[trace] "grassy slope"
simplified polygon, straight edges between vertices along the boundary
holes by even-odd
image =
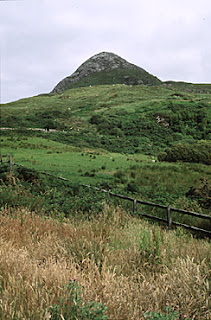
[[[6,155],[12,152],[16,161],[30,167],[65,177],[75,182],[89,183],[93,185],[100,185],[126,193],[131,192],[136,193],[138,197],[160,203],[175,205],[189,210],[198,211],[202,210],[196,203],[187,201],[185,194],[191,186],[200,187],[200,178],[209,178],[209,171],[208,166],[197,164],[190,165],[184,164],[151,163],[158,152],[167,146],[183,141],[192,142],[203,137],[208,138],[210,111],[210,96],[207,92],[209,86],[205,85],[206,93],[198,93],[198,87],[181,83],[172,83],[159,86],[137,86],[133,87],[120,85],[72,89],[58,95],[44,95],[18,101],[2,106],[1,126],[21,126],[22,131],[28,127],[38,127],[45,128],[48,121],[50,128],[56,128],[60,131],[53,133],[23,132],[22,136],[13,131],[2,131],[1,154]],[[164,117],[166,121],[174,123],[170,127],[157,123],[156,116]],[[62,127],[67,132],[61,132]],[[143,152],[149,156],[143,156]]]
[[[61,94],[55,95],[44,95],[21,100],[2,106],[1,127],[34,127],[49,128],[61,130],[66,130],[66,134],[59,133],[49,135],[48,138],[78,146],[103,148],[113,152],[132,153],[136,152],[154,155],[164,148],[182,140],[191,142],[197,140],[209,138],[210,124],[210,93],[186,92],[184,87],[178,92],[177,85],[170,85],[156,86],[136,86],[132,87],[123,85],[105,86],[97,86],[89,88],[81,88],[68,90]],[[164,120],[157,124],[158,116]],[[93,116],[99,118],[93,120]]]
[[[197,212],[209,214],[209,208],[205,209],[197,200],[188,198],[185,195],[192,185],[197,188],[201,186],[201,178],[206,177],[209,181],[210,175],[210,171],[208,166],[201,164],[163,163],[156,162],[150,157],[137,154],[132,156],[115,153],[109,153],[102,150],[90,149],[82,149],[41,138],[35,137],[25,137],[21,135],[15,138],[13,137],[2,137],[2,154],[5,156],[13,153],[14,161],[27,167],[46,172],[69,179],[73,185],[81,183],[108,189],[121,194],[130,195],[139,199],[171,206]],[[99,205],[107,197],[103,194],[95,195],[84,189],[79,191],[77,195],[78,199],[72,199],[72,195],[68,192],[73,189],[70,187],[66,189],[62,186],[58,185],[59,181],[55,180],[52,186],[45,187],[45,183],[41,182],[37,184],[44,187],[38,187],[31,185],[22,187],[0,188],[1,196],[1,206],[17,206],[18,203],[33,209],[34,206],[40,210],[44,210],[47,214],[54,212],[59,215],[63,214],[69,216],[78,204],[78,210],[90,211],[94,203]],[[188,216],[182,216],[174,214],[174,220],[181,222],[198,226],[206,229],[210,227],[206,223],[198,219],[195,220]],[[151,208],[138,205],[138,211],[165,217],[165,210],[151,210]],[[132,210],[131,203],[125,202],[120,204],[130,211]],[[34,200],[30,204],[30,199]],[[84,206],[83,202],[88,204]],[[33,190],[35,187],[35,194]]]
[[[165,163],[154,162],[153,157],[138,154],[134,155],[127,155],[116,153],[112,153],[99,149],[83,149],[38,137],[28,137],[20,135],[16,137],[2,137],[1,142],[1,155],[5,157],[12,153],[14,161],[27,167],[65,177],[76,182],[89,183],[96,185],[105,180],[110,181],[112,187],[119,185],[124,186],[127,182],[132,182],[140,186],[150,186],[154,187],[158,185],[165,188],[167,192],[171,192],[172,194],[181,188],[184,194],[192,185],[198,186],[201,177],[207,176],[209,179],[210,171],[208,166],[201,164]],[[93,174],[91,177],[85,173]],[[186,177],[184,180],[184,174]]]
[[[197,84],[181,82],[167,81],[163,83],[166,85],[175,89],[187,92],[198,93],[205,93],[210,94],[211,92],[211,84]]]
[[[96,72],[88,76],[87,76],[79,81],[67,85],[66,90],[69,89],[73,88],[86,87],[92,85],[100,85],[125,84],[131,84],[136,85],[140,80],[140,78],[144,85],[145,84],[149,84],[154,85],[162,83],[159,79],[153,76],[147,72],[143,70],[144,71],[137,70],[133,70],[121,68],[122,69],[118,69],[110,70],[106,71]]]
[[[112,180],[114,172],[119,169],[123,170],[127,170],[130,166],[135,165],[138,161],[151,162],[151,158],[143,155],[137,155],[134,157],[129,157],[121,154],[105,152],[104,150],[90,149],[85,148],[83,149],[38,137],[28,137],[21,135],[18,137],[2,137],[1,146],[1,155],[6,156],[12,153],[14,158],[14,162],[20,163],[28,167],[58,175],[63,176],[76,182],[90,183],[95,184],[103,181],[107,179]],[[95,176],[92,177],[84,176],[85,173],[90,173],[95,172]],[[105,169],[101,169],[104,165]]]

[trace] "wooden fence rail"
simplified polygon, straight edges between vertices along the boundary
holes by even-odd
[[[167,223],[169,231],[170,230],[172,229],[172,225],[184,227],[185,228],[196,232],[200,232],[205,234],[210,237],[211,237],[211,231],[188,225],[173,221],[172,218],[172,211],[177,212],[193,216],[199,218],[209,220],[210,225],[211,227],[211,216],[203,214],[201,214],[180,209],[172,208],[170,205],[166,206],[148,202],[130,198],[128,197],[117,195],[108,191],[109,194],[119,198],[131,201],[134,201],[134,204],[133,208],[136,208],[136,210],[132,210],[137,213],[136,203],[139,203],[150,206],[161,208],[166,210],[166,220],[159,217],[154,216],[147,214],[141,214],[141,216],[151,219],[166,223]]]
[[[122,199],[133,202],[133,211],[134,213],[138,213],[140,216],[155,220],[167,224],[169,230],[171,230],[173,225],[182,227],[193,231],[202,233],[211,238],[211,231],[188,225],[173,221],[172,218],[172,212],[176,212],[202,219],[208,220],[210,225],[210,230],[211,228],[211,216],[194,212],[174,208],[169,205],[167,206],[140,200],[135,198],[133,198],[118,194],[116,194],[107,190],[98,188],[99,187],[94,187],[90,185],[80,184],[81,186],[93,189],[100,192],[106,193],[110,196],[116,197],[120,199]],[[161,218],[153,215],[139,213],[137,210],[137,205],[138,203],[144,205],[160,208],[165,210],[166,212],[166,219]],[[39,171],[39,173],[49,176],[51,176],[57,179],[58,179],[71,182],[71,181],[65,178],[53,175],[53,174],[48,173]],[[8,161],[10,164],[10,169],[12,170],[14,169],[14,165],[24,167],[26,167],[22,165],[17,163],[14,163],[12,159],[12,155],[10,155],[10,160]],[[3,157],[1,157],[1,161],[3,164],[4,160]]]

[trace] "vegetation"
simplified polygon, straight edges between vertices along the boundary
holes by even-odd
[[[179,229],[169,232],[156,225],[150,224],[146,221],[131,217],[120,208],[115,209],[106,205],[96,216],[80,216],[60,219],[45,216],[38,212],[30,212],[23,207],[2,209],[0,219],[0,298],[0,316],[1,320],[22,319],[51,319],[59,319],[58,314],[62,319],[71,320],[77,315],[79,320],[85,314],[85,319],[110,319],[115,320],[124,319],[155,319],[162,315],[161,319],[195,319],[210,319],[209,295],[210,244],[209,240],[199,240]],[[163,310],[167,303],[172,312]],[[69,310],[73,311],[73,316],[69,315]],[[177,313],[171,316],[176,307]]]
[[[96,86],[96,81],[93,77],[83,84],[90,87],[73,88],[57,95],[42,95],[1,106],[1,126],[13,130],[1,130],[1,155],[5,161],[0,166],[0,316],[1,320],[20,319],[110,320],[163,319],[194,319],[207,320],[211,317],[209,305],[210,257],[210,242],[178,228],[168,232],[165,227],[144,220],[139,214],[146,213],[162,217],[165,213],[160,209],[138,205],[136,214],[132,213],[131,203],[108,196],[84,185],[89,185],[143,200],[196,212],[210,214],[210,131],[210,102],[211,86],[169,82],[154,86],[108,85]],[[210,230],[210,226],[201,219],[174,213],[173,220]],[[7,162],[11,152],[16,165],[12,171]],[[44,175],[40,172],[46,172],[55,176],[65,177],[67,181]]]
[[[11,127],[23,130],[29,128],[54,129],[58,132],[49,132],[27,131],[27,135],[40,136],[53,140],[78,147],[99,148],[113,152],[121,152],[133,154],[138,153],[156,156],[161,151],[178,143],[192,143],[201,140],[208,140],[211,131],[210,94],[202,92],[200,95],[196,92],[177,91],[177,86],[164,84],[155,86],[144,86],[110,85],[106,86],[84,87],[69,90],[57,95],[43,95],[10,103],[2,106],[1,127]]]
[[[77,320],[85,320],[83,319],[92,320],[105,320],[109,318],[105,314],[106,308],[100,303],[96,303],[95,301],[91,302],[83,302],[81,295],[81,288],[74,279],[65,287],[64,285],[64,296],[62,296],[58,299],[58,303],[54,305],[49,307],[50,319],[55,320],[61,319],[61,314],[64,319]]]
[[[158,154],[158,160],[163,161],[173,162],[177,161],[188,162],[198,163],[200,162],[209,165],[211,164],[211,141],[205,141],[201,140],[203,141],[198,141],[197,143],[187,144],[180,143],[176,144],[170,148],[166,149],[165,150],[165,151]]]
[[[37,211],[48,216],[53,216],[63,220],[64,217],[77,216],[77,212],[95,216],[101,211],[105,202],[111,205],[120,206],[132,214],[133,208],[131,202],[115,198],[109,198],[107,194],[97,191],[93,184],[90,189],[84,184],[71,181],[72,180],[63,181],[54,177],[43,175],[33,169],[29,169],[20,166],[16,166],[12,173],[7,164],[0,166],[0,180],[1,178],[0,193],[1,194],[0,203],[1,207],[16,208],[23,207],[32,212]],[[105,181],[97,184],[99,189],[109,189],[118,194],[128,195],[141,200],[149,201],[165,205],[170,205],[174,207],[196,212],[209,214],[210,210],[210,187],[206,180],[204,182],[200,181],[198,189],[191,187],[187,192],[183,191],[181,185],[171,187],[172,183],[171,174],[173,168],[168,168],[164,167],[165,173],[164,180],[159,170],[153,172],[152,166],[146,165],[144,169],[148,184],[146,186],[143,173],[135,167],[129,168],[127,175],[119,170],[114,173],[113,181],[107,182]],[[191,217],[187,215],[183,215],[174,213],[173,220],[178,222],[196,226],[210,231],[210,224],[205,220]],[[166,212],[162,209],[157,209],[142,205],[138,205],[138,214],[147,213],[166,219]],[[156,175],[158,179],[163,180],[162,184],[158,181],[150,186]],[[84,177],[92,179],[86,170]],[[177,170],[178,176],[185,174]],[[141,184],[139,183],[141,175],[142,179]]]
[[[17,136],[2,137],[1,146],[2,156],[9,155],[12,151],[14,162],[21,164],[27,167],[46,172],[69,179],[75,186],[79,183],[87,184],[112,190],[117,193],[127,194],[131,194],[142,199],[166,205],[181,206],[182,208],[200,212],[204,207],[197,207],[195,199],[186,198],[185,196],[192,186],[198,188],[201,184],[201,179],[205,177],[209,180],[209,167],[202,164],[190,164],[158,162],[154,162],[155,158],[138,154],[134,155],[125,155],[114,153],[109,153],[102,150],[92,149],[82,149],[76,148],[56,142],[41,138],[28,137],[21,135]],[[18,179],[20,174],[18,172]]]
[[[117,68],[113,70],[111,69],[93,73],[80,80],[79,81],[70,83],[65,85],[65,90],[73,88],[77,88],[90,86],[97,85],[108,85],[119,84],[136,85],[140,84],[140,80],[141,78],[141,83],[154,85],[162,83],[161,82],[161,81],[147,72],[143,70],[134,70],[122,68]]]

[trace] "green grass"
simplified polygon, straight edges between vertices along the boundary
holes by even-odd
[[[177,208],[182,208],[191,211],[208,213],[209,209],[202,208],[197,200],[188,198],[185,196],[191,187],[199,188],[201,185],[201,179],[206,178],[209,182],[210,178],[210,173],[209,166],[201,164],[191,164],[159,162],[154,162],[156,158],[151,157],[138,154],[134,155],[128,155],[117,153],[106,152],[100,149],[95,149],[79,148],[42,138],[19,135],[18,136],[8,137],[1,137],[1,155],[8,156],[12,152],[14,162],[21,164],[28,168],[32,168],[39,171],[45,172],[68,179],[75,184],[82,183],[109,189],[117,193],[121,193],[127,195],[131,195],[140,199],[166,205],[171,205]],[[151,210],[151,207],[146,210]]]
[[[192,186],[197,188],[201,186],[201,178],[210,179],[209,166],[197,163],[190,164],[181,162],[169,163],[151,162],[156,160],[159,153],[168,150],[174,150],[174,146],[180,143],[192,147],[210,139],[211,98],[209,85],[196,85],[172,82],[154,86],[107,85],[88,87],[73,88],[56,95],[42,95],[2,105],[1,122],[1,127],[14,127],[15,131],[1,130],[1,155],[13,154],[15,161],[27,167],[65,177],[74,183],[82,183],[105,188],[124,194],[131,194],[139,198],[157,203],[174,205],[189,210],[203,212],[209,210],[203,208],[197,199],[186,198],[186,194]],[[56,132],[43,132],[26,130],[29,128],[41,128],[56,129]]]
[[[109,153],[102,150],[86,149],[82,149],[63,144],[58,142],[36,137],[27,137],[22,136],[15,138],[2,137],[1,142],[1,155],[8,156],[11,152],[13,155],[14,161],[27,167],[42,171],[45,171],[60,176],[62,176],[75,182],[90,183],[94,185],[105,180],[114,180],[113,173],[117,170],[128,170],[131,165],[135,165],[139,161],[151,161],[150,157],[142,155],[138,155],[134,157],[124,155],[116,153]],[[92,174],[92,178],[88,176]]]
[[[136,213],[131,217],[133,203],[110,197],[91,188],[84,187],[79,184],[89,184],[139,199],[196,212],[210,214],[210,208],[204,206],[200,199],[187,197],[186,193],[192,187],[200,189],[205,180],[210,185],[210,167],[201,163],[157,162],[157,154],[179,142],[192,144],[201,139],[208,140],[211,96],[210,85],[196,85],[180,83],[167,83],[159,86],[128,86],[118,85],[87,87],[72,89],[58,95],[43,95],[2,105],[1,127],[15,127],[14,131],[1,131],[1,155],[5,159],[12,153],[15,162],[24,165],[11,172],[8,165],[0,165],[1,247],[1,268],[2,278],[0,282],[0,317],[5,320],[13,317],[41,319],[45,311],[54,306],[55,316],[69,310],[62,298],[66,299],[62,285],[67,285],[74,277],[83,289],[83,299],[106,305],[110,319],[155,318],[169,319],[177,315],[173,311],[176,306],[180,318],[185,315],[201,319],[210,316],[207,304],[209,294],[208,289],[210,242],[196,238],[179,227],[169,232],[162,226],[140,219],[139,213],[146,213],[166,218],[166,211],[138,204]],[[207,222],[185,215],[173,213],[173,220],[210,230]],[[27,131],[28,127],[55,128],[58,132],[45,132]],[[41,174],[37,171],[43,171],[71,180],[67,182]],[[163,122],[157,123],[157,116],[164,118]]]
[[[89,86],[102,85],[125,84],[132,85],[136,85],[142,83],[146,85],[147,84],[154,85],[159,84],[162,82],[160,80],[142,69],[133,70],[122,68],[116,68],[118,69],[110,70],[104,70],[99,72],[95,72],[81,79],[81,80],[70,83],[68,83],[68,78],[66,78],[66,80],[65,87],[63,83],[63,87],[62,91],[73,88],[85,87]]]
[[[45,134],[49,139],[81,147],[102,148],[110,152],[139,153],[153,155],[178,142],[192,142],[203,139],[209,139],[210,126],[211,120],[210,105],[211,101],[209,91],[206,85],[206,91],[201,89],[201,93],[185,89],[184,85],[179,87],[175,84],[165,84],[154,86],[130,86],[117,84],[89,87],[73,88],[56,95],[42,95],[2,105],[1,109],[1,126],[19,128],[42,128],[57,129],[59,132]],[[33,132],[29,134],[44,136],[44,133]],[[92,119],[98,115],[98,123]],[[157,118],[162,119],[159,123]]]

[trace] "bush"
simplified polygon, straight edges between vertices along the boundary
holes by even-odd
[[[8,164],[0,164],[0,181],[4,182],[5,184],[8,179],[8,176],[7,178],[10,169]]]
[[[119,170],[118,171],[114,173],[114,177],[120,179],[121,180],[124,176],[125,178],[125,173],[123,171]]]
[[[191,162],[207,164],[207,165],[211,164],[211,143],[207,141],[199,141],[196,143],[191,144],[187,143],[180,143],[173,146],[171,148],[165,149],[165,152],[162,152],[158,154],[158,160],[161,161],[175,162],[178,161],[187,162]]]
[[[177,319],[178,317],[178,312],[176,310],[172,310],[172,308],[168,306],[164,309],[164,313],[162,312],[148,312],[143,315],[144,319],[151,320],[170,320]]]
[[[126,189],[126,191],[130,192],[135,193],[139,191],[139,186],[138,188],[137,184],[133,183],[128,183]]]
[[[81,291],[81,287],[73,279],[68,285],[63,287],[64,295],[58,299],[58,304],[52,306],[48,308],[49,313],[50,312],[52,320],[58,320],[62,319],[69,320],[105,320],[109,318],[105,314],[106,308],[103,304],[92,301],[84,302],[81,296],[82,292]]]
[[[33,169],[29,169],[24,167],[18,167],[16,170],[17,173],[17,177],[22,180],[22,179],[29,182],[34,182],[32,181],[36,180],[40,179],[40,175],[37,171]]]
[[[167,153],[165,152],[160,152],[158,155],[158,160],[161,161],[165,161],[167,157]]]
[[[102,116],[103,115],[93,115],[90,120],[91,125],[92,124],[96,124],[97,125],[103,122],[104,120]]]
[[[186,194],[186,197],[197,200],[200,205],[204,208],[210,209],[211,207],[211,183],[205,179],[203,178],[201,178],[201,182],[199,186],[198,187],[192,186],[188,191]]]

